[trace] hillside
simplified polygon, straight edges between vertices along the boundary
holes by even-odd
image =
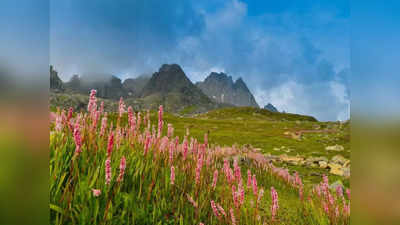
[[[283,120],[271,114],[260,113],[252,119],[242,119],[234,117],[240,115],[244,118],[251,118],[256,111],[251,111],[248,107],[243,110],[224,109],[211,112],[216,115],[224,114],[226,118],[208,118],[203,115],[194,118],[178,116],[160,111],[154,111],[147,117],[145,112],[135,113],[130,116],[126,113],[110,112],[106,115],[100,113],[99,121],[90,113],[72,114],[72,118],[65,117],[65,112],[51,113],[50,144],[50,178],[50,221],[55,224],[126,224],[255,224],[315,224],[323,225],[342,224],[349,224],[350,192],[348,178],[332,174],[332,167],[347,159],[338,156],[349,154],[348,139],[349,124],[318,122],[305,117],[301,120],[291,121]],[[333,144],[345,146],[341,152],[331,153],[325,149]],[[313,158],[312,165],[286,159],[296,159],[301,157]],[[163,129],[148,131],[148,124],[164,124]],[[303,136],[298,139],[288,136],[285,132],[304,132]],[[327,136],[315,138],[310,130]],[[326,162],[328,167],[320,167],[319,162]],[[325,204],[329,197],[328,210]],[[314,186],[321,192],[315,191]],[[94,121],[99,122],[98,127]]]
[[[218,110],[211,111],[207,113],[203,114],[199,116],[200,118],[221,119],[228,119],[251,120],[257,120],[261,119],[279,121],[303,121],[318,122],[314,117],[296,114],[286,113],[272,112],[268,110],[264,109],[259,109],[251,107],[234,107],[232,108],[226,108]]]

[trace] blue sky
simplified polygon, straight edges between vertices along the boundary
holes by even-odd
[[[224,72],[236,78],[242,77],[248,85],[260,106],[271,102],[280,110],[296,113],[312,115],[321,120],[343,120],[349,118],[349,87],[350,61],[349,32],[350,6],[348,1],[300,1],[296,0],[268,1],[220,0],[205,1],[185,0],[167,1],[149,0],[143,1],[121,0],[117,1],[107,0],[72,0],[58,1],[52,0],[50,6],[50,63],[56,66],[61,74],[62,79],[67,80],[73,74],[81,74],[91,72],[100,72],[114,74],[122,78],[134,77],[144,73],[150,74],[157,70],[162,63],[177,63],[181,65],[188,76],[194,82],[202,80],[212,71]]]

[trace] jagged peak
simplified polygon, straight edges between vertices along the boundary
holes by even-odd
[[[159,72],[166,72],[173,71],[175,72],[180,71],[178,72],[182,71],[183,73],[182,67],[181,69],[180,65],[176,64],[164,64],[160,67]]]

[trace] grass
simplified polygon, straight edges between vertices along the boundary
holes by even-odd
[[[237,177],[230,181],[224,170],[224,158],[231,168],[233,159],[224,155],[218,146],[223,145],[227,146],[249,144],[261,148],[263,152],[272,152],[271,148],[281,145],[296,148],[300,154],[310,154],[315,150],[325,154],[320,147],[310,150],[306,145],[317,142],[317,137],[296,141],[282,135],[283,130],[310,129],[314,123],[329,126],[336,124],[312,122],[307,117],[303,120],[295,114],[292,121],[287,114],[280,120],[265,119],[263,115],[255,119],[234,119],[225,112],[225,118],[211,118],[212,113],[221,114],[217,111],[206,115],[202,115],[191,118],[165,113],[163,135],[167,135],[166,123],[171,123],[175,127],[174,135],[179,137],[179,145],[168,149],[162,143],[164,139],[166,146],[175,145],[175,138],[158,138],[149,136],[150,146],[146,153],[147,132],[145,124],[135,128],[135,133],[115,139],[111,154],[107,156],[108,137],[112,133],[117,134],[120,129],[131,128],[127,123],[128,119],[126,114],[120,119],[117,113],[109,113],[107,128],[104,135],[100,136],[100,120],[95,130],[91,128],[95,117],[83,113],[80,122],[76,123],[77,113],[72,117],[81,133],[82,143],[82,153],[76,154],[76,141],[65,117],[56,115],[59,126],[57,130],[54,121],[51,126],[50,143],[50,224],[200,224],[233,224],[229,208],[233,210],[237,224],[349,224],[349,218],[341,212],[348,199],[343,198],[330,191],[326,192],[335,199],[326,213],[321,205],[329,195],[318,197],[309,186],[304,186],[304,200],[300,199],[299,192],[301,185],[293,183],[292,179],[287,180],[287,176],[293,176],[269,165],[261,165],[243,156],[235,168],[239,168],[243,182]],[[190,131],[190,137],[198,140],[197,148],[191,148],[185,160],[183,150],[183,138],[187,127]],[[279,209],[276,218],[272,219],[270,208],[272,203],[269,191],[272,186],[277,190],[279,198]],[[252,186],[246,187],[247,169],[257,178],[258,191],[264,188],[265,192],[258,202],[259,192],[253,193]],[[232,187],[242,187],[244,191],[244,202],[239,206],[235,206]],[[220,204],[225,210],[227,217],[217,218],[210,206],[211,199]],[[105,184],[105,159],[111,159],[112,180],[110,184]],[[127,165],[122,181],[117,181],[120,171],[120,159],[126,157]],[[205,132],[209,133],[210,148],[201,152],[204,141]],[[215,189],[211,187],[215,169],[219,171],[218,181]],[[171,166],[174,166],[176,175],[174,184],[171,184]],[[157,124],[157,113],[150,113],[151,124]],[[101,190],[101,195],[97,197],[93,196],[92,189]],[[188,200],[187,195],[191,196],[197,204],[195,208]],[[340,210],[340,215],[334,217],[336,205]],[[174,150],[173,161],[170,160],[170,149]],[[199,180],[195,177],[200,163]],[[232,150],[242,151],[235,147],[228,147]],[[247,110],[242,117],[248,114]],[[113,129],[109,130],[112,123]]]

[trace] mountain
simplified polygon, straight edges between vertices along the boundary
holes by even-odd
[[[70,81],[65,84],[66,88],[70,91],[75,93],[88,94],[92,88],[97,90],[97,96],[101,98],[112,99],[119,99],[121,96],[124,97],[128,96],[128,92],[123,86],[120,79],[115,76],[109,74],[93,73],[88,73],[90,74],[85,74],[81,76],[77,75],[73,75],[70,80]]]
[[[270,103],[269,103],[263,107],[265,108],[263,109],[269,110],[271,112],[277,112],[279,111],[275,108],[277,107],[275,107]]]
[[[213,72],[202,82],[197,82],[196,85],[199,88],[209,97],[215,101],[219,103],[226,103],[231,104],[237,106],[249,106],[259,108],[259,106],[255,100],[254,96],[252,94],[245,83],[242,78],[237,79],[234,83],[231,76],[229,76],[224,73],[219,73]]]
[[[191,112],[203,112],[220,106],[207,97],[201,90],[190,81],[180,66],[176,64],[163,64],[158,72],[154,73],[148,82],[144,87],[141,94],[141,97],[145,105],[149,108],[156,108],[158,105],[163,104],[167,111],[180,111],[190,109]]]
[[[65,90],[64,85],[61,79],[59,78],[58,73],[56,70],[54,70],[53,66],[50,66],[50,89],[56,92],[61,92]]]
[[[149,81],[150,80],[150,76],[148,75],[142,75],[136,78],[129,78],[125,80],[124,81],[122,85],[128,91],[128,95],[133,97],[137,97],[140,96],[143,90],[143,89]]]

